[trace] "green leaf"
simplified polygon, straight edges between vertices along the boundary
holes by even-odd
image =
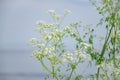
[[[115,37],[112,37],[111,40],[112,45],[116,44],[115,43]]]
[[[92,44],[93,44],[93,35],[90,35],[89,39],[89,43]]]

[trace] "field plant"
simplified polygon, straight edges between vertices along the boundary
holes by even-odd
[[[71,13],[71,11],[69,10],[65,10],[65,13],[62,15],[57,14],[54,10],[49,10],[48,12],[54,21],[52,23],[48,23],[44,21],[38,21],[36,24],[39,26],[35,29],[39,34],[40,32],[40,39],[34,38],[31,39],[30,42],[36,49],[33,53],[33,56],[38,59],[38,60],[41,64],[41,65],[48,74],[49,75],[46,75],[44,79],[47,80],[119,80],[120,78],[120,0],[91,0],[92,4],[94,5],[96,9],[102,17],[97,25],[97,27],[92,27],[91,25],[85,25],[83,26],[81,22],[73,22],[67,25],[68,26],[63,26],[62,23],[63,22],[65,17]],[[87,61],[89,65],[90,64],[95,66],[97,68],[97,72],[93,74],[89,74],[88,76],[85,76],[76,72],[76,70],[80,72],[81,71],[79,68],[80,64],[82,64],[86,62]],[[94,46],[95,38],[98,38],[96,33],[94,33],[96,29],[96,28],[102,26],[105,28],[105,32],[106,32],[102,37],[102,41],[98,41],[103,45],[101,45],[101,49],[99,50],[96,49],[96,46]],[[66,46],[65,39],[72,39],[75,43],[75,48],[71,50],[67,49],[67,44]],[[98,40],[100,39],[95,39]],[[47,60],[47,65],[46,63]]]

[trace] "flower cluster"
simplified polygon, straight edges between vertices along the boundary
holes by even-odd
[[[88,80],[119,80],[120,78],[120,0],[90,0],[96,8],[99,13],[101,16],[101,18],[97,26],[101,26],[102,24],[102,28],[105,29],[105,33],[101,38],[101,42],[102,44],[99,50],[95,47],[96,43],[98,39],[93,39],[97,36],[99,37],[99,35],[95,33],[96,35],[94,35],[94,30],[99,29],[101,28],[91,28],[91,25],[81,26],[81,22],[75,22],[71,23],[65,27],[64,28],[61,24],[66,16],[72,12],[69,10],[65,10],[64,14],[63,15],[57,14],[55,10],[49,10],[48,12],[52,18],[53,19],[53,23],[48,23],[44,21],[38,21],[36,24],[39,26],[35,29],[40,33],[40,39],[32,38],[30,41],[33,47],[37,48],[37,50],[33,52],[33,56],[39,60],[43,68],[51,75],[48,75],[54,79],[49,79],[52,80],[84,80],[82,75],[78,74],[76,74],[76,69],[78,65],[86,61],[90,61],[92,65],[96,66],[97,70],[94,74],[90,76]],[[74,49],[70,50],[65,47],[67,47],[64,42],[64,39],[69,37],[69,39],[73,39],[75,42],[74,47],[75,45]],[[64,70],[68,72],[68,75],[65,75],[60,72]],[[43,61],[47,59],[50,64],[50,66],[49,66]]]
[[[80,22],[76,22],[72,23],[65,27],[62,27],[61,29],[60,23],[61,25],[61,20],[63,20],[65,16],[69,14],[71,12],[68,10],[66,10],[63,16],[59,15],[53,10],[50,10],[48,11],[52,17],[54,21],[53,23],[48,23],[44,21],[38,21],[36,24],[39,26],[35,29],[40,33],[40,37],[41,39],[32,38],[30,41],[30,42],[33,46],[37,48],[37,50],[33,52],[33,56],[39,60],[44,69],[50,73],[56,80],[58,80],[59,77],[58,70],[59,72],[63,70],[60,69],[60,67],[64,67],[66,71],[68,69],[65,67],[71,68],[67,71],[71,74],[68,76],[64,77],[65,79],[68,78],[67,80],[70,80],[72,76],[72,73],[75,72],[76,69],[79,64],[84,62],[85,61],[91,61],[91,57],[92,57],[88,50],[90,50],[94,52],[93,48],[92,48],[91,44],[87,44],[89,43],[81,39],[81,36],[78,29],[80,29]],[[65,38],[67,38],[67,36],[68,36],[76,41],[76,46],[73,50],[72,52],[68,50],[66,50],[66,45],[63,43]],[[47,59],[50,63],[50,67],[45,64],[43,61]],[[65,64],[65,66],[62,65]]]

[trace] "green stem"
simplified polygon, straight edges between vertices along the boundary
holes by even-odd
[[[99,67],[97,71],[97,80],[99,80],[99,79],[100,67]]]
[[[116,37],[117,33],[117,27],[115,27],[114,30],[115,30],[114,33],[115,34],[114,37],[114,42],[115,40],[113,47],[113,58],[114,66],[116,67],[117,66],[116,63],[115,59],[116,47],[116,39],[117,35]]]
[[[53,78],[57,78],[55,79],[58,80],[58,78],[56,74],[54,69],[54,65],[52,65],[52,72]]]
[[[103,46],[99,60],[101,61],[99,63],[100,65],[103,60],[102,59],[105,53],[107,46],[108,41],[110,37],[113,27],[114,26],[112,26],[109,32],[107,37]],[[97,80],[99,80],[100,67],[99,66],[97,73]]]
[[[72,69],[72,70],[69,77],[68,76],[68,80],[70,80],[72,76],[74,69]]]
[[[103,58],[103,56],[105,53],[107,47],[106,46],[110,37],[113,27],[111,27],[111,28],[106,39],[101,52],[100,59],[101,59]],[[100,65],[102,61],[100,60]]]
[[[40,59],[40,62],[44,69],[50,73],[52,72],[48,69],[48,68],[44,63],[42,59]]]
[[[52,68],[52,72],[51,73],[54,79],[55,78],[57,80],[58,80],[57,73],[56,75],[55,68],[55,64],[54,61],[53,63],[51,59],[50,61]],[[55,40],[55,46],[54,44],[55,48],[55,52],[54,52],[56,55],[57,51],[57,43],[56,45],[57,42]],[[56,59],[52,60],[55,61],[55,60]]]

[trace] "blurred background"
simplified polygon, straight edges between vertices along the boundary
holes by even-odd
[[[49,14],[47,14],[47,10],[49,10],[51,9],[56,11],[57,12],[62,14],[66,8],[72,11],[72,14],[66,18],[64,22],[66,24],[75,21],[82,21],[84,25],[85,24],[91,24],[96,25],[98,22],[100,18],[100,17],[94,7],[89,0],[0,0],[0,80],[42,80],[45,73],[42,69],[39,63],[35,58],[31,57],[32,51],[34,50],[28,43],[31,38],[39,36],[34,30],[36,27],[35,23],[39,20],[51,21],[51,18]],[[89,69],[89,71],[96,71],[94,68],[93,69]],[[101,31],[98,31],[98,33],[101,33]],[[68,42],[70,42],[69,39]]]

